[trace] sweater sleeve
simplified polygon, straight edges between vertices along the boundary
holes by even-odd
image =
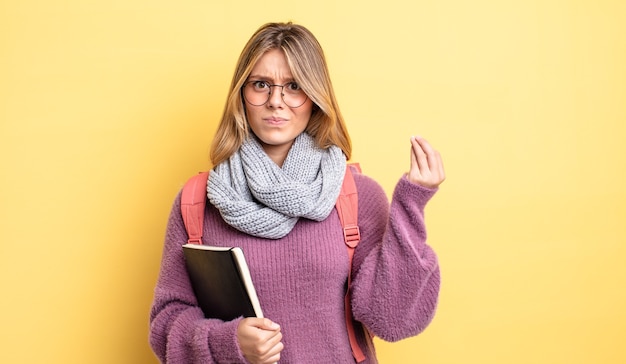
[[[161,362],[166,363],[246,363],[239,348],[237,338],[237,328],[240,318],[229,322],[213,319],[206,319],[198,305],[186,270],[182,246],[188,239],[180,210],[180,193],[176,199],[169,218],[166,234],[160,271],[156,287],[150,315],[150,345]]]
[[[437,189],[429,189],[409,182],[406,176],[402,177],[395,188],[390,206],[384,191],[377,183],[365,176],[359,176],[362,181],[359,191],[359,211],[358,216],[362,239],[355,251],[353,270],[354,278],[352,288],[352,308],[355,319],[363,323],[372,333],[386,341],[396,341],[418,334],[424,330],[433,319],[436,309],[440,285],[440,274],[437,258],[431,247],[426,244],[426,230],[424,220],[424,209],[427,202],[435,193]]]

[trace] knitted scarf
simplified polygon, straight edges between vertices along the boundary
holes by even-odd
[[[295,140],[281,168],[269,158],[255,137],[251,137],[244,141],[240,149],[226,161],[217,165],[210,174],[207,189],[209,200],[219,211],[226,223],[241,231],[254,236],[271,239],[280,239],[291,231],[300,217],[316,221],[322,221],[330,214],[339,195],[346,167],[346,159],[339,147],[333,146],[327,149],[321,149],[316,146],[313,138],[306,133],[301,133]]]

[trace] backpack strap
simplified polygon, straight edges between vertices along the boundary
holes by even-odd
[[[357,362],[361,362],[365,360],[365,355],[358,344],[353,323],[351,304],[351,292],[352,264],[355,248],[359,243],[361,238],[358,223],[358,195],[353,176],[353,168],[357,174],[361,172],[360,165],[353,163],[347,166],[345,175],[340,194],[336,202],[336,206],[343,229],[344,235],[344,240],[348,250],[349,268],[346,294],[344,298],[346,324],[350,343],[353,355]]]
[[[202,244],[202,239],[204,217],[204,213],[207,197],[207,181],[209,172],[202,172],[189,179],[183,187],[181,199],[181,211],[183,219],[189,238],[187,243],[198,244]]]

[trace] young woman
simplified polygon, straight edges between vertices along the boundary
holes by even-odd
[[[237,246],[243,249],[266,318],[239,318],[228,322],[206,318],[197,303],[186,271],[182,248],[188,238],[180,213],[180,195],[176,198],[168,223],[161,268],[151,312],[150,344],[161,361],[175,363],[327,363],[355,363],[346,328],[344,302],[349,266],[342,228],[335,206],[351,151],[350,140],[335,98],[322,49],[313,35],[304,27],[289,23],[271,23],[261,27],[247,43],[239,59],[224,112],[211,148],[211,160],[214,166],[208,181],[203,243],[209,245]],[[358,216],[361,240],[355,251],[352,268],[351,305],[357,341],[367,363],[377,363],[370,333],[390,342],[421,333],[435,315],[441,277],[436,255],[427,244],[423,213],[425,206],[445,177],[440,155],[422,138],[410,137],[410,171],[399,178],[390,204],[380,185],[366,175],[354,174],[359,202]]]

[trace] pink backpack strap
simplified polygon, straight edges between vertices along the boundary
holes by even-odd
[[[181,199],[181,211],[183,219],[189,238],[187,243],[202,244],[202,239],[204,217],[204,213],[207,197],[207,181],[209,172],[202,172],[190,178],[183,187]]]
[[[358,344],[353,323],[351,305],[351,296],[350,292],[351,288],[351,280],[352,262],[355,248],[359,243],[361,238],[358,223],[358,196],[352,169],[359,173],[361,172],[359,165],[355,163],[347,165],[345,175],[340,194],[336,203],[336,208],[343,228],[344,236],[344,240],[348,250],[349,263],[348,284],[344,301],[345,307],[345,316],[349,339],[353,355],[357,362],[361,362],[365,360],[365,355]]]

